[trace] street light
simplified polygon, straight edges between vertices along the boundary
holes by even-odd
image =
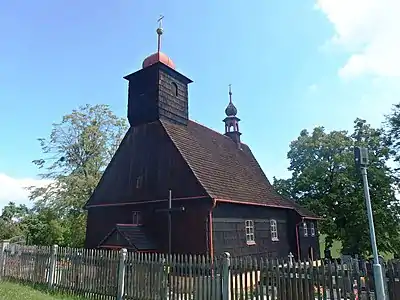
[[[368,154],[368,149],[366,148],[355,147],[354,152],[356,167],[360,169],[363,181],[364,193],[366,204],[368,220],[369,224],[370,236],[372,249],[374,262],[373,267],[375,285],[375,289],[377,300],[386,300],[383,276],[382,267],[379,260],[377,247],[373,217],[371,202],[370,197],[368,180],[367,171],[367,167],[369,163]]]

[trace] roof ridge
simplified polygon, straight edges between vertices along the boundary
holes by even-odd
[[[222,132],[218,132],[218,131],[204,125],[196,121],[190,119],[187,121],[189,121],[203,127],[204,128],[217,134],[225,138],[230,139],[230,137],[226,136],[227,135],[220,133]],[[241,144],[247,146],[248,148],[248,145],[247,144],[242,142],[241,140],[240,142]]]
[[[183,154],[181,150],[177,145],[174,139],[170,133],[167,127],[164,123],[168,121],[159,120],[166,133],[172,142],[176,150],[177,150],[181,157],[189,168],[190,170],[203,188],[207,194],[210,198],[214,198],[210,192],[206,187],[197,174]]]
[[[126,232],[121,231],[119,227],[118,229],[118,225],[115,227],[117,232],[123,237],[130,246],[137,249],[135,245],[132,244],[130,240],[125,233]]]

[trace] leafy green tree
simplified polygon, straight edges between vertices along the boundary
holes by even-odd
[[[386,116],[386,121],[385,119],[384,127],[386,131],[386,136],[390,146],[391,154],[391,158],[393,159],[396,173],[396,176],[399,180],[400,176],[400,165],[399,167],[400,161],[400,103],[395,105],[394,105],[390,114]],[[397,182],[397,188],[399,188],[399,184]]]
[[[64,238],[65,232],[67,230],[63,223],[63,221],[58,218],[58,214],[50,208],[43,208],[28,217],[25,219],[26,235],[27,243],[33,245],[47,245],[47,246],[56,244],[62,246],[68,246]]]
[[[30,212],[26,205],[17,205],[13,202],[9,202],[4,208],[3,206],[2,212],[0,216],[0,240],[5,239],[9,239],[17,237],[24,236],[25,232],[24,222],[25,218],[29,215]]]
[[[51,218],[48,212],[42,220],[52,220],[52,229],[57,230],[56,237],[62,231],[63,242],[71,246],[82,246],[85,236],[86,215],[83,206],[90,196],[119,145],[127,129],[126,119],[116,117],[107,105],[86,105],[63,117],[60,123],[54,124],[49,139],[39,139],[43,154],[42,158],[32,161],[42,170],[41,177],[52,181],[48,186],[31,189],[30,199],[34,201],[36,210],[41,211],[45,209],[51,209]],[[65,230],[58,231],[59,224],[63,225]],[[59,223],[55,222],[58,218]]]
[[[391,170],[387,164],[390,152],[384,133],[381,129],[374,129],[363,120],[357,119],[354,124],[354,131],[350,134],[345,131],[334,131],[327,133],[323,127],[316,127],[311,134],[304,129],[298,138],[291,143],[288,157],[292,174],[291,178],[284,180],[274,178],[274,185],[280,193],[293,199],[304,205],[321,217],[320,228],[321,233],[326,235],[326,248],[331,247],[333,240],[340,240],[343,245],[342,253],[352,254],[369,255],[371,251],[367,218],[361,176],[354,163],[354,146],[364,146],[369,148],[370,163],[368,173],[378,247],[383,252],[393,252],[397,250],[399,245],[399,220],[400,212],[393,187],[395,180]]]

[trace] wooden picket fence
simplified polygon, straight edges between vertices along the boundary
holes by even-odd
[[[275,260],[244,258],[230,258],[227,254],[212,261],[206,256],[146,254],[107,250],[96,250],[55,247],[43,247],[7,245],[0,254],[0,279],[29,283],[43,286],[49,289],[89,299],[174,300],[279,300],[375,299],[372,269],[368,264],[352,260],[346,263],[325,263],[321,261],[313,261],[295,262],[289,259]],[[400,300],[400,264],[394,260],[385,264],[388,296],[390,300]]]

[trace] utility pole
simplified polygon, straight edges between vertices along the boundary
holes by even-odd
[[[372,208],[369,190],[369,186],[367,172],[367,168],[369,163],[368,154],[368,149],[364,148],[356,147],[354,150],[355,160],[356,166],[360,168],[363,181],[365,199],[367,211],[368,220],[370,233],[370,237],[374,261],[373,268],[375,286],[376,300],[386,300],[385,290],[385,286],[383,276],[382,267],[380,263],[378,254],[373,216]]]

